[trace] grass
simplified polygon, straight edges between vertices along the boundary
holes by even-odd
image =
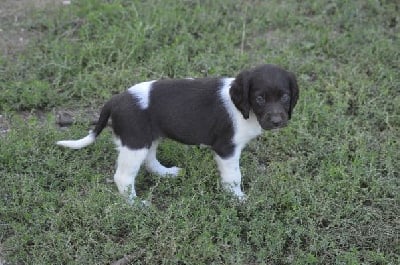
[[[10,131],[0,135],[0,253],[9,264],[107,264],[118,260],[126,255],[132,264],[398,264],[400,260],[400,159],[400,74],[399,5],[397,1],[304,1],[122,1],[90,1],[80,1],[48,11],[40,9],[29,13],[21,23],[34,36],[23,50],[0,56],[0,111],[10,125]],[[116,155],[109,132],[102,133],[95,145],[79,151],[62,150],[53,144],[56,140],[82,137],[88,129],[87,120],[80,120],[67,130],[60,130],[55,124],[54,109],[96,109],[105,99],[137,82],[155,78],[172,77],[236,75],[241,69],[266,62],[278,64],[296,73],[301,92],[290,126],[276,133],[266,132],[244,150],[241,162],[248,202],[238,205],[220,188],[218,173],[211,154],[208,150],[167,141],[160,146],[159,158],[165,163],[185,168],[185,175],[174,179],[161,179],[142,170],[137,180],[138,195],[153,202],[150,207],[128,206],[118,194],[115,185],[105,181],[113,175]],[[44,112],[42,119],[19,114]]]

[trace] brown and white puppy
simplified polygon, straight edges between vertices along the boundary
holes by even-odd
[[[276,129],[286,126],[291,117],[293,109],[298,99],[299,91],[294,74],[274,65],[267,64],[243,71],[235,78],[222,78],[172,79],[145,82],[134,85],[126,91],[111,98],[103,107],[96,128],[85,137],[79,140],[58,141],[56,144],[74,149],[80,149],[94,142],[96,138],[107,124],[108,118],[112,118],[112,127],[119,153],[117,161],[117,167],[114,179],[120,193],[127,195],[131,201],[136,197],[134,185],[136,176],[143,162],[150,172],[163,176],[178,176],[180,168],[176,167],[165,168],[156,158],[156,150],[160,140],[164,138],[169,138],[185,144],[209,146],[215,152],[215,157],[224,187],[240,199],[244,197],[241,187],[241,174],[239,164],[241,151],[250,140],[261,134],[262,130]]]

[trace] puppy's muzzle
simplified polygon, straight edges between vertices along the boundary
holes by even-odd
[[[261,127],[266,130],[277,129],[281,128],[286,126],[288,122],[287,115],[284,114],[286,113],[274,113],[272,114],[268,114],[264,115],[260,122]]]

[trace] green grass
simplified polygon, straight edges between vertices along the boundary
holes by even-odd
[[[24,20],[27,29],[38,36],[22,52],[0,56],[0,112],[10,121],[10,132],[0,135],[0,252],[10,264],[108,264],[130,254],[131,264],[400,264],[400,142],[400,74],[399,1],[293,1],[156,1],[77,1],[51,12],[36,11]],[[130,206],[118,195],[115,185],[105,181],[113,176],[116,153],[108,131],[101,135],[95,145],[79,151],[60,149],[54,145],[55,140],[83,137],[89,128],[84,119],[67,130],[59,130],[55,124],[54,108],[96,109],[103,101],[133,84],[144,80],[167,77],[233,76],[242,69],[266,62],[278,64],[296,73],[301,91],[290,126],[276,133],[266,132],[244,150],[241,161],[244,189],[248,196],[247,203],[238,204],[220,187],[218,173],[210,151],[196,147],[186,147],[171,141],[164,142],[160,147],[159,157],[164,163],[185,168],[185,176],[165,180],[141,170],[137,182],[138,195],[153,202],[150,207]],[[37,110],[46,112],[45,118],[21,118],[20,111],[33,112]]]

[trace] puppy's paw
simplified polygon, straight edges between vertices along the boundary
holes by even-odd
[[[239,195],[236,195],[237,200],[241,203],[242,203],[246,202],[247,198],[247,195],[243,193]]]
[[[247,197],[245,193],[241,190],[240,185],[233,185],[225,184],[225,189],[232,194],[235,199],[236,199],[241,203],[246,201]]]
[[[246,201],[247,199],[247,197],[245,193],[244,193],[240,190],[241,191],[233,190],[232,189],[232,194],[233,194],[235,199],[236,199],[241,203]]]
[[[182,168],[177,167],[173,166],[175,167],[166,168],[164,173],[163,176],[166,177],[176,177],[181,174],[182,170],[183,172]]]
[[[141,200],[136,197],[132,198],[127,198],[127,203],[131,206],[145,207],[149,207],[151,206],[151,202],[147,200]]]
[[[144,207],[148,207],[151,206],[151,202],[147,200],[141,200],[140,203],[140,205]]]

